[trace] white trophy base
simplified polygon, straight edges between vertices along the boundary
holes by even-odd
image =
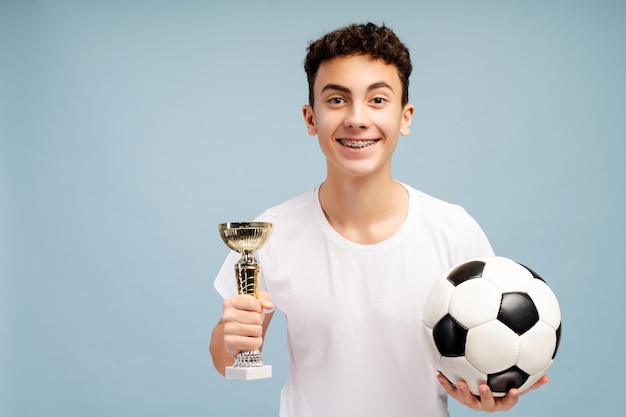
[[[225,371],[225,375],[226,379],[237,380],[249,380],[266,379],[272,377],[272,365],[264,365],[259,367],[239,367],[227,366]]]

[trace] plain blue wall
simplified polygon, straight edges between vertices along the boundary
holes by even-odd
[[[626,2],[620,1],[281,1],[0,1],[0,318],[0,414],[6,416],[174,416],[277,415],[279,392],[287,372],[284,317],[273,320],[263,357],[274,366],[274,379],[247,383],[225,381],[213,370],[207,347],[211,330],[220,316],[221,302],[211,283],[227,251],[216,231],[217,222],[250,220],[262,210],[314,186],[324,178],[324,163],[315,138],[308,137],[299,112],[308,94],[302,64],[307,43],[329,30],[351,22],[373,21],[390,25],[411,49],[415,67],[409,92],[416,109],[411,135],[402,139],[394,161],[396,178],[443,199],[462,204],[483,225],[497,253],[527,264],[545,277],[561,301],[564,327],[562,343],[548,386],[523,398],[510,416],[619,415],[624,373],[624,267],[626,224],[624,219],[626,114]],[[475,416],[473,412],[451,404],[453,416]]]

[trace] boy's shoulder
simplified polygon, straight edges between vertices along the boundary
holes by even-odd
[[[459,222],[464,222],[472,218],[461,204],[449,202],[409,186],[403,184],[407,189],[409,193],[411,201],[411,205],[415,211],[414,213],[432,220],[442,221],[446,223],[450,222],[455,223]]]
[[[455,203],[449,202],[417,189],[409,185],[403,183],[402,185],[406,188],[411,198],[416,200],[420,204],[431,206],[434,208],[442,208],[457,209],[462,207]]]
[[[319,186],[313,188],[306,191],[279,204],[267,209],[257,217],[257,221],[272,221],[281,217],[299,213],[303,210],[306,210],[311,207],[315,202],[316,193]]]

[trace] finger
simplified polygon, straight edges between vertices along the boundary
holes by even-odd
[[[520,394],[522,395],[526,394],[526,393],[536,389],[548,383],[549,379],[548,375],[543,375],[541,378],[530,387]]]
[[[242,351],[251,351],[256,349],[260,349],[262,345],[262,337],[246,337],[235,335],[224,335],[224,345],[228,352],[233,356]]]
[[[241,351],[248,351],[258,349],[262,346],[263,340],[262,336],[263,328],[260,324],[247,324],[235,321],[224,321],[224,345],[226,349],[230,354],[235,355]]]
[[[258,300],[248,296],[240,296],[244,298],[237,297],[225,300],[223,307],[222,321],[225,327],[225,332],[236,333],[238,328],[232,327],[240,324],[249,325],[253,325],[261,327],[263,323],[263,318],[262,309]]]
[[[486,383],[479,384],[479,392],[481,407],[484,411],[489,412],[493,412],[497,409],[496,405],[496,401],[489,387]]]
[[[271,300],[270,294],[268,292],[260,291],[258,294],[257,298],[261,305],[264,310],[273,310],[274,306]]]
[[[458,400],[463,404],[477,411],[483,409],[481,401],[472,393],[469,387],[465,381],[461,380],[457,385],[457,391],[459,395]]]
[[[437,377],[438,380],[448,395],[450,395],[456,398],[457,393],[455,388],[447,378],[441,374],[438,374]]]
[[[262,309],[261,305],[258,299],[249,295],[240,295],[225,299],[223,303],[223,308],[225,312],[227,308],[233,308],[237,310],[255,312],[261,313]]]
[[[518,402],[520,394],[518,389],[513,389],[509,390],[506,396],[496,400],[497,405],[495,411],[507,411],[513,407]]]
[[[253,338],[262,337],[263,328],[262,325],[253,323],[253,324],[239,322],[237,321],[224,321],[224,332],[225,336],[230,335],[234,336],[243,337]]]
[[[244,326],[250,326],[262,328],[264,317],[263,313],[259,312],[242,310],[235,308],[228,308],[223,311],[222,320],[225,328],[225,332],[234,333],[240,333],[237,329],[244,329]]]
[[[453,384],[442,374],[438,374],[437,378],[441,385],[449,396],[453,398],[460,403],[465,405],[472,406],[465,404],[460,392],[458,391],[457,387]]]
[[[471,404],[467,404],[467,398],[463,394],[461,390],[459,390],[459,386],[466,390],[467,387],[468,386],[461,381],[456,386],[449,381],[444,375],[440,373],[437,378],[444,389],[447,393],[447,394],[451,396],[458,401],[463,404],[471,407]],[[470,401],[475,404],[474,398]]]

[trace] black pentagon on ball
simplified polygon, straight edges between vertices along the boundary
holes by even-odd
[[[561,323],[556,331],[556,343],[555,350],[553,354],[552,359],[554,359],[558,350],[560,342],[561,336],[561,332],[562,326]]]
[[[465,355],[465,348],[468,329],[463,326],[459,323],[449,314],[440,319],[433,329],[433,338],[438,350],[442,356],[453,357],[459,357]]]
[[[481,261],[469,261],[458,266],[451,271],[447,276],[447,280],[451,282],[455,287],[466,281],[470,279],[482,277],[482,274],[485,266],[485,262]]]
[[[503,293],[500,308],[497,318],[517,334],[521,335],[533,327],[539,319],[539,314],[533,301],[527,293],[513,292],[511,293]]]
[[[488,375],[487,382],[492,392],[497,393],[505,393],[514,388],[519,388],[526,382],[530,375],[528,374],[516,366],[514,366],[506,370],[498,373]]]

